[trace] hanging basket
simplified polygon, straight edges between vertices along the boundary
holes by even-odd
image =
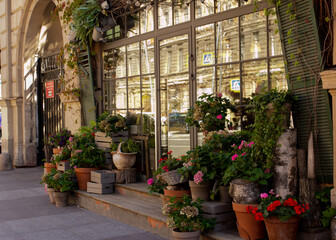
[[[173,170],[161,174],[160,176],[162,180],[164,180],[167,184],[171,186],[171,185],[175,185],[186,182],[187,180],[188,179],[183,179],[182,181],[182,176],[179,174],[177,170]]]

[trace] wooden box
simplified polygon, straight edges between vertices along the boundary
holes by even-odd
[[[57,163],[57,170],[63,172],[64,172],[70,169],[70,162],[68,161],[61,161]]]
[[[91,171],[91,182],[100,183],[100,184],[109,183],[114,183],[116,178],[115,173],[111,171],[105,170],[97,170],[95,171]]]
[[[87,185],[87,192],[92,193],[100,194],[104,194],[113,193],[114,191],[114,187],[113,183],[103,183],[103,184],[92,182],[88,182]]]

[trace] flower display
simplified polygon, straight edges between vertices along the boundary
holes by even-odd
[[[175,198],[170,198],[168,203],[162,208],[162,213],[167,216],[167,222],[168,226],[177,230],[181,232],[189,232],[197,230],[206,231],[213,229],[215,223],[215,219],[208,219],[204,218],[202,208],[202,200],[198,199],[193,202],[191,197],[187,195],[183,195],[183,201],[175,201]]]
[[[175,157],[172,156],[172,151],[169,151],[168,153],[161,158],[159,160],[159,164],[160,164],[158,168],[155,172],[154,174],[156,175],[160,174],[174,170],[178,169],[178,168],[182,167],[184,162],[179,158]]]
[[[112,136],[113,133],[117,133],[118,132],[127,130],[126,119],[122,116],[118,114],[119,115],[115,115],[104,112],[97,120],[97,125],[95,130],[98,131],[100,131],[106,133],[107,136]]]
[[[49,136],[46,143],[54,147],[54,148],[63,147],[66,145],[70,137],[72,136],[71,131],[70,131],[66,129],[62,129],[58,132],[56,132],[50,135]]]
[[[289,195],[283,200],[281,196],[277,195],[272,190],[268,193],[261,193],[261,204],[257,207],[248,206],[246,209],[248,213],[254,214],[257,221],[261,221],[271,216],[275,216],[279,218],[283,223],[292,217],[297,215],[301,217],[305,215],[309,209],[309,204],[300,204],[296,199]]]

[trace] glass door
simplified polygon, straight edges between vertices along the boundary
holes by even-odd
[[[190,134],[190,129],[185,120],[190,104],[190,92],[191,85],[189,81],[190,72],[189,62],[190,46],[189,41],[190,37],[190,33],[187,33],[171,37],[163,38],[159,38],[159,53],[160,65],[159,69],[160,103],[160,120],[161,154],[172,151],[173,156],[180,156],[186,154],[186,152],[190,150],[191,141]]]

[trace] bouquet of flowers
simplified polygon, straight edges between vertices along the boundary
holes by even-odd
[[[294,216],[299,216],[301,217],[305,215],[309,209],[309,204],[299,204],[296,199],[289,195],[283,200],[281,196],[277,195],[272,190],[268,193],[263,193],[259,196],[261,196],[261,204],[257,207],[248,206],[246,210],[249,213],[254,213],[256,221],[261,221],[271,216],[275,216],[281,221],[285,222]]]
[[[48,144],[54,147],[54,148],[63,147],[67,144],[68,139],[72,136],[70,131],[66,129],[61,129],[60,131],[52,134],[47,138],[47,144]]]
[[[127,130],[126,121],[126,119],[122,116],[118,114],[119,115],[115,115],[105,112],[98,118],[97,123],[97,125],[96,130],[99,131],[106,133],[106,136],[111,136],[113,132],[114,133],[118,133],[116,132]]]

